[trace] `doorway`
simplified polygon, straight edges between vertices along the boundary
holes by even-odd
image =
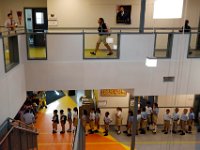
[[[40,33],[42,33],[48,30],[48,21],[47,12],[47,8],[24,8],[25,20],[25,28],[27,32]],[[38,46],[45,46],[45,44],[44,35],[42,34],[38,35],[34,35],[30,36],[29,40],[31,45]]]
[[[27,33],[27,37],[28,53],[28,59],[47,59],[46,46],[46,35],[45,33],[48,29],[48,21],[47,8],[24,8],[24,11],[25,29]]]

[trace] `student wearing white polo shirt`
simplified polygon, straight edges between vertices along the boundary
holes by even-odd
[[[172,116],[173,124],[172,129],[172,133],[175,134],[177,133],[178,122],[180,118],[180,115],[178,114],[179,110],[179,108],[175,108],[175,110]]]
[[[171,118],[170,111],[171,110],[167,109],[165,114],[163,115],[164,123],[164,131],[163,129],[164,133],[164,134],[168,134],[168,133],[170,126],[170,122]]]

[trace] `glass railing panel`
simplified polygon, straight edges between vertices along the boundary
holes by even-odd
[[[27,48],[28,52],[27,53],[28,55],[28,59],[31,60],[45,60],[47,59],[47,55],[46,40],[46,33],[27,33]]]
[[[120,34],[118,33],[104,34],[99,35],[98,33],[84,33],[84,45],[83,58],[86,59],[118,59],[119,57],[119,52]],[[98,44],[96,43],[100,43],[98,48]]]
[[[16,35],[9,35],[1,37],[3,38],[4,52],[4,60],[5,68],[5,72],[7,72],[17,65],[18,63],[19,65],[19,57],[18,42],[18,36]]]
[[[196,32],[196,33],[194,32],[192,33],[190,33],[189,47],[188,50],[188,58],[199,58],[200,56],[200,32]]]
[[[161,58],[171,58],[171,54],[173,39],[173,33],[155,33],[155,38],[154,53],[154,57]]]

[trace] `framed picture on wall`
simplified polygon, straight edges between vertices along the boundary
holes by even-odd
[[[117,5],[116,19],[116,23],[119,24],[131,24],[131,5]]]

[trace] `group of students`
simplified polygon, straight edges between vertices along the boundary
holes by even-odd
[[[73,109],[73,119],[72,116],[71,108],[69,108],[67,109],[68,113],[67,111],[67,117],[64,113],[64,110],[60,110],[60,119],[58,115],[58,110],[54,110],[53,113],[52,122],[52,126],[53,128],[52,133],[57,133],[57,127],[59,123],[60,123],[62,130],[61,129],[60,134],[64,134],[65,132],[65,126],[68,120],[69,128],[67,131],[68,132],[72,132],[72,131],[74,132],[78,124],[78,109],[79,108],[75,107]],[[72,128],[72,123],[73,125],[73,131]]]
[[[179,115],[179,108],[175,108],[175,110],[173,114],[172,113],[172,117],[170,114],[170,110],[168,109],[166,109],[166,112],[163,117],[164,121],[164,129],[162,130],[166,135],[169,131],[170,129],[170,125],[172,121],[172,133],[177,134],[175,133],[180,132],[180,135],[185,135],[185,133],[192,133],[192,128],[195,118],[195,116],[193,108],[190,108],[189,112],[188,114],[188,109],[183,109],[183,111],[182,115]],[[180,126],[180,130],[177,130],[178,126],[179,124]]]
[[[179,115],[179,108],[175,108],[175,112],[171,115],[169,109],[166,109],[166,113],[163,115],[164,125],[164,129],[161,131],[165,133],[163,134],[167,134],[170,130],[170,126],[172,125],[172,133],[175,134],[179,132],[180,132],[181,135],[185,135],[185,133],[192,133],[192,127],[194,122],[195,116],[193,110],[193,108],[190,108],[189,114],[187,109],[184,109],[182,115]],[[157,123],[159,110],[157,102],[153,104],[153,107],[151,107],[150,103],[147,102],[147,106],[142,108],[138,110],[137,119],[136,136],[140,131],[140,134],[146,134],[147,130],[151,129],[154,134],[158,133],[157,132]],[[60,110],[60,120],[58,116],[58,111],[54,109],[54,114],[52,119],[53,125],[53,133],[57,133],[57,126],[59,123],[59,119],[62,128],[61,134],[65,133],[65,125],[68,120],[69,126],[69,130],[68,128],[67,132],[71,132],[72,130],[72,123],[73,125],[73,132],[76,128],[78,123],[78,110],[76,106],[73,110],[73,119],[72,116],[71,110],[69,107],[68,110],[67,117],[64,113],[64,110]],[[98,133],[100,128],[100,123],[101,111],[98,107],[96,110],[93,108],[88,112],[87,110],[83,110],[83,113],[80,119],[85,130],[86,136],[88,133],[91,134]],[[122,119],[122,108],[118,107],[116,109],[115,118],[116,132],[117,134],[121,134]],[[129,110],[127,122],[126,129],[127,130],[123,131],[127,136],[131,136],[133,123],[134,123],[134,118],[133,111]],[[109,128],[110,124],[112,121],[111,117],[109,112],[105,112],[105,115],[103,120],[104,122],[104,127],[105,131],[104,132],[104,136],[108,136]],[[180,130],[178,130],[178,125],[180,125]]]

